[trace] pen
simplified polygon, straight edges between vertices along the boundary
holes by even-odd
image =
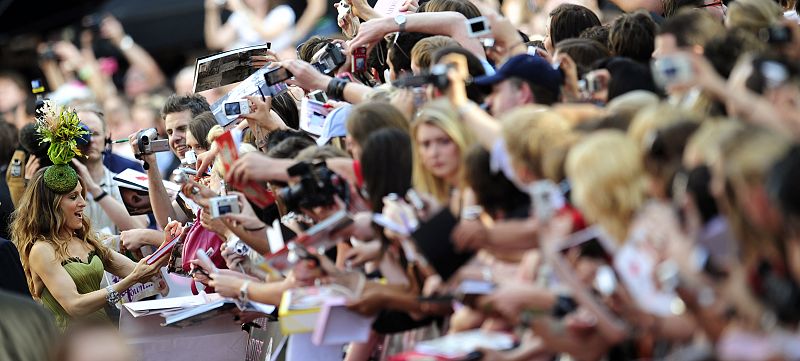
[[[115,140],[110,143],[114,144],[117,144],[129,142],[129,139],[117,139],[119,140]]]

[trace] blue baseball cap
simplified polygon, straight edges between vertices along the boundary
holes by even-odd
[[[542,57],[526,54],[521,54],[512,57],[507,61],[492,75],[478,77],[473,80],[475,84],[483,86],[490,86],[512,77],[519,78],[547,89],[556,94],[560,93],[560,87],[563,82],[563,76],[560,70],[555,68]]]
[[[344,137],[346,134],[346,120],[352,107],[351,105],[347,104],[331,111],[326,117],[321,134],[316,141],[319,146],[324,146],[332,139],[336,137]]]

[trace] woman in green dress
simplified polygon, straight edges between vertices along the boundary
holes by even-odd
[[[71,318],[107,318],[104,309],[106,302],[116,304],[121,299],[120,294],[135,284],[150,279],[169,258],[165,257],[148,266],[145,258],[137,264],[122,255],[103,246],[83,213],[86,206],[85,193],[77,173],[68,165],[76,155],[81,155],[78,144],[89,144],[88,131],[73,110],[46,101],[43,108],[37,111],[37,134],[42,142],[50,143],[47,154],[54,165],[38,170],[29,182],[14,214],[11,229],[12,238],[19,251],[31,294],[53,312],[58,325],[63,329]],[[101,289],[100,284],[105,270],[120,277],[122,281]],[[180,233],[180,225],[170,223],[167,234]],[[106,195],[95,196],[95,202]]]
[[[146,281],[158,272],[163,262],[147,265],[144,259],[137,264],[126,257],[103,246],[92,229],[91,223],[83,213],[86,203],[80,181],[68,192],[62,194],[51,189],[45,183],[45,168],[38,171],[30,181],[16,210],[12,224],[12,237],[19,250],[31,294],[40,300],[55,315],[58,326],[64,328],[70,318],[107,318],[103,308],[108,301],[113,304],[119,301],[120,294],[136,283]],[[100,285],[104,270],[121,277],[122,281],[101,290]]]

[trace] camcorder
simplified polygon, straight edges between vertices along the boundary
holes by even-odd
[[[227,214],[238,214],[241,212],[238,201],[238,196],[234,195],[230,195],[226,196],[220,196],[214,197],[209,199],[209,206],[210,214],[212,218],[218,218]]]
[[[339,44],[330,43],[326,45],[324,52],[318,61],[312,64],[317,70],[324,74],[329,75],[346,62],[346,56]]]
[[[451,64],[438,64],[433,66],[432,66],[428,72],[420,75],[407,76],[392,83],[395,87],[402,88],[418,88],[430,84],[441,90],[446,90],[449,86],[449,80],[447,76],[448,69],[455,67]]]
[[[158,131],[154,128],[150,128],[142,130],[137,133],[136,138],[135,155],[138,160],[141,155],[147,155],[160,152],[170,151],[170,146],[167,139],[158,139]]]
[[[336,195],[346,203],[349,201],[349,187],[346,181],[328,168],[325,162],[310,163],[306,162],[300,162],[291,167],[287,170],[289,177],[299,177],[301,181],[291,186],[283,189],[279,192],[279,196],[288,210],[296,211],[301,208],[309,209],[334,205]]]

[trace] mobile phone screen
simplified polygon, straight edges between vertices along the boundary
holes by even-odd
[[[293,75],[289,71],[282,67],[280,67],[266,73],[265,76],[266,83],[271,86],[289,79]]]

